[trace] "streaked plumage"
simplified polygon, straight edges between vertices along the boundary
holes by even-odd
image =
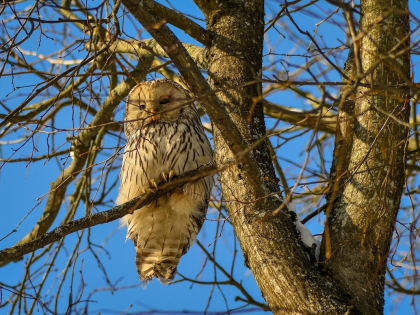
[[[125,134],[127,139],[120,176],[120,189],[117,203],[121,204],[141,194],[170,177],[179,175],[212,162],[212,151],[196,110],[184,89],[174,82],[165,79],[144,82],[137,85],[129,94],[125,113]],[[149,280],[157,276],[163,283],[173,279],[180,257],[186,252],[198,233],[203,223],[213,182],[211,176],[194,183],[186,184],[183,188],[169,194],[123,218],[123,223],[127,225],[127,238],[132,239],[136,248],[136,265],[141,280]]]

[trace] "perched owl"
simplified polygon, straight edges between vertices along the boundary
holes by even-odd
[[[198,168],[212,162],[212,150],[201,124],[199,116],[186,91],[177,83],[164,79],[142,82],[132,89],[128,97],[126,108],[124,132],[127,139],[120,176],[120,187],[117,204],[122,204],[173,177]],[[127,237],[133,240],[136,250],[136,264],[140,279],[146,281],[156,277],[164,283],[173,279],[181,256],[187,251],[203,224],[213,183],[212,177],[207,177],[196,182],[187,184],[181,188],[124,217],[122,221],[127,225]]]

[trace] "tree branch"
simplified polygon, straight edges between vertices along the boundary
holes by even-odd
[[[206,16],[208,15],[210,11],[216,9],[217,7],[217,3],[213,1],[203,0],[193,0],[194,2]]]
[[[145,40],[117,40],[109,46],[109,51],[116,53],[126,53],[134,55],[139,56],[143,55],[145,51],[150,52],[157,56],[161,57],[168,58],[168,55],[163,48],[159,45],[155,39],[149,39]],[[206,53],[206,49],[195,45],[182,43],[182,44],[196,63],[199,68],[204,69],[208,68]],[[96,50],[103,47],[99,44],[95,46],[86,46],[87,49]]]
[[[41,217],[34,227],[18,244],[21,245],[37,238],[46,232],[50,228],[56,217],[61,206],[67,187],[82,169],[86,161],[88,154],[85,154],[89,151],[91,140],[95,138],[99,130],[95,128],[86,128],[76,136],[73,142],[73,146],[74,158],[70,165],[62,172],[54,182],[52,182],[47,202],[45,208]],[[145,54],[143,62],[139,64],[140,68],[133,71],[128,79],[119,84],[115,89],[113,89],[101,108],[93,118],[88,127],[94,127],[109,122],[113,116],[113,112],[116,107],[136,83],[132,78],[139,80],[143,80],[148,71],[152,61],[152,56]]]
[[[271,117],[279,119],[299,126],[306,127],[313,129],[317,128],[320,131],[326,132],[330,134],[334,134],[336,130],[337,119],[336,115],[330,114],[321,116],[318,114],[314,114],[302,112],[295,110],[286,109],[286,108],[268,101],[264,100],[264,114],[268,115]]]
[[[161,185],[154,191],[148,192],[125,203],[117,206],[109,210],[100,212],[62,225],[52,231],[26,243],[17,245],[0,251],[0,266],[4,265],[12,261],[20,260],[24,255],[32,252],[61,239],[67,235],[80,230],[113,221],[135,211],[140,211],[142,207],[177,188],[182,186],[187,183],[194,182],[202,178],[213,175],[217,169],[213,164],[187,172],[171,181]]]
[[[196,23],[189,19],[184,15],[179,13],[156,2],[152,0],[145,0],[144,2],[148,5],[152,12],[169,23],[182,30],[189,35],[204,45],[209,46],[211,42],[210,38],[206,30]]]
[[[166,52],[180,72],[192,93],[196,96],[205,108],[213,123],[221,132],[225,140],[236,157],[242,155],[241,158],[244,163],[244,172],[249,182],[253,187],[259,196],[265,195],[260,181],[261,176],[258,172],[258,168],[250,153],[242,154],[246,149],[247,146],[240,133],[213,91],[202,75],[199,69],[193,60],[179,40],[167,26],[163,25],[161,20],[157,18],[152,14],[150,9],[144,2],[140,2],[133,0],[122,0],[125,6],[143,25],[148,32],[153,36]]]
[[[324,265],[332,275],[340,289],[351,295],[353,304],[364,314],[383,314],[385,272],[391,241],[405,181],[406,147],[410,107],[410,58],[410,31],[408,1],[364,0],[361,4],[361,15],[359,28],[361,69],[366,69],[356,91],[354,106],[354,122],[351,126],[340,125],[342,137],[340,147],[334,153],[337,175],[326,212],[324,241],[325,246]],[[373,89],[373,84],[377,86],[399,86],[399,89]],[[343,114],[352,110],[343,106]],[[405,126],[398,122],[403,121]],[[344,179],[342,185],[340,178]]]

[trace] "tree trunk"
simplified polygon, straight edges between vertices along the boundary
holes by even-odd
[[[404,184],[405,148],[408,130],[406,125],[409,115],[409,85],[410,81],[408,0],[361,0],[360,42],[356,44],[355,58],[360,58],[363,74],[356,74],[364,85],[358,87],[355,101],[353,130],[346,128],[342,136],[346,147],[341,152],[350,156],[335,155],[334,165],[337,165],[336,180],[341,185],[334,188],[338,193],[332,192],[330,201],[334,205],[328,215],[324,236],[325,252],[325,264],[340,287],[352,297],[352,302],[365,314],[379,314],[383,312],[385,271],[389,249],[397,213]],[[342,112],[341,117],[350,117]],[[344,161],[340,165],[339,158]],[[341,125],[349,124],[344,121]],[[358,50],[360,44],[360,55]]]
[[[246,181],[240,164],[231,167],[219,175],[224,197],[247,264],[251,269],[264,297],[275,314],[308,313],[345,313],[348,309],[343,296],[326,277],[321,277],[303,251],[289,211],[284,210],[275,216],[268,215],[280,205],[279,199],[274,197],[278,195],[278,187],[270,156],[264,141],[251,152],[257,162],[265,196],[258,195]],[[213,36],[209,52],[209,80],[219,99],[225,106],[232,120],[249,146],[265,138],[265,127],[261,99],[261,88],[262,54],[264,18],[264,1],[221,2],[217,9],[206,12],[207,28]],[[214,128],[215,156],[217,164],[222,167],[234,156],[217,128]]]
[[[201,99],[213,120],[216,164],[222,169],[231,161],[242,154],[228,143],[237,143],[250,149],[250,155],[243,155],[249,163],[241,161],[220,173],[220,179],[223,195],[247,264],[251,269],[265,299],[275,314],[305,313],[342,314],[360,310],[366,313],[379,313],[383,308],[384,268],[402,188],[404,169],[403,153],[407,130],[397,122],[408,120],[408,96],[407,81],[409,77],[408,51],[403,51],[409,42],[406,0],[391,4],[392,10],[385,12],[386,1],[362,0],[362,24],[369,32],[361,41],[361,58],[363,68],[368,75],[363,77],[364,87],[357,90],[355,107],[354,134],[350,133],[353,121],[342,126],[344,145],[335,152],[350,152],[341,164],[334,161],[339,185],[343,183],[332,200],[326,224],[326,264],[332,277],[319,271],[311,262],[304,251],[294,224],[294,216],[286,209],[272,212],[281,206],[277,182],[265,141],[266,134],[261,93],[262,53],[264,29],[264,0],[224,1],[195,1],[205,14],[209,39],[208,55],[209,81],[217,97],[209,90],[187,53],[167,27],[151,14],[145,3],[132,0],[123,0],[126,6],[154,37],[179,69],[190,89]],[[227,124],[233,124],[232,130],[236,130],[229,139]],[[346,169],[351,175],[349,180],[341,182]],[[404,84],[403,93],[397,91],[395,84]],[[353,112],[348,103],[339,110]],[[341,118],[349,117],[349,113],[342,113]],[[360,70],[355,77],[362,79]],[[354,300],[350,303],[345,292]],[[364,275],[369,275],[368,284]],[[222,114],[226,109],[228,116]],[[355,58],[359,57],[358,49]]]

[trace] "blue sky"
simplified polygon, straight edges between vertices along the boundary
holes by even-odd
[[[105,247],[106,251],[96,247],[96,252],[108,274],[109,280],[91,253],[86,250],[86,239],[80,244],[81,254],[76,264],[71,264],[75,280],[72,288],[68,279],[64,283],[59,303],[63,307],[67,306],[70,289],[75,296],[83,283],[90,301],[88,312],[107,314],[132,313],[149,310],[185,310],[201,312],[208,304],[208,311],[223,311],[244,305],[239,301],[235,301],[235,296],[243,296],[235,287],[227,285],[222,288],[183,282],[170,285],[162,285],[157,281],[152,281],[146,286],[139,284],[134,262],[134,249],[132,243],[125,240],[125,229],[120,227],[118,221],[92,228],[89,233],[91,242]],[[71,160],[62,158],[41,162],[8,164],[2,167],[0,173],[0,189],[3,202],[4,219],[0,221],[0,248],[11,246],[31,229],[43,210],[50,184],[59,174],[58,164],[62,167],[66,167]],[[321,22],[320,16],[326,17],[334,9],[321,0],[314,12],[320,15],[294,14],[295,18],[300,27],[318,36],[318,40],[328,47],[337,47],[346,40],[342,27],[332,20],[342,21],[340,13],[333,15],[330,20],[323,22],[316,28],[315,24]],[[217,239],[217,260],[225,269],[230,270],[235,249],[240,250],[233,237],[233,231],[227,223],[223,227],[223,233],[219,236],[221,226],[217,224],[217,211],[209,208],[208,219],[199,236],[199,241],[211,251],[213,242]],[[272,29],[266,35],[265,53],[269,52],[273,45],[275,52],[301,54],[310,48],[305,42],[297,47],[295,37],[284,34],[279,26],[278,30]],[[24,145],[18,144],[0,146],[2,157],[8,157],[16,150],[15,157],[43,154],[52,139],[44,134],[40,134]],[[77,240],[77,233],[68,237],[64,249],[58,256],[53,268],[53,276],[47,279],[46,286],[49,296],[53,296],[64,267]],[[27,76],[14,85],[23,87],[14,90],[9,77],[0,77],[0,99],[14,106],[22,101],[21,91],[26,91],[24,86],[33,84],[35,77]],[[196,244],[181,260],[178,270],[181,274],[192,278],[200,272],[207,258]],[[246,268],[240,253],[236,254],[235,277],[257,302],[264,302],[250,271]],[[282,158],[287,158],[299,163],[306,158],[303,149],[309,138],[310,133],[285,145],[278,154]],[[280,91],[269,97],[274,102],[303,109],[312,109],[310,105],[290,91]],[[63,44],[35,35],[22,48],[29,50],[37,50],[43,54],[48,54]],[[0,282],[12,283],[23,277],[23,262],[9,264],[0,269]],[[408,314],[412,311],[408,297],[396,304],[390,297],[386,297],[386,314]],[[274,61],[278,70],[288,61],[290,69],[307,61],[307,58],[266,56],[265,63]],[[172,1],[180,11],[202,17],[192,1]],[[57,118],[61,127],[71,128],[72,107],[67,107]],[[212,263],[207,263],[200,279],[211,281],[215,275]],[[279,1],[266,1],[266,20],[278,10]],[[110,208],[117,195],[117,187],[107,195],[108,207],[94,208],[93,212]],[[321,231],[322,218],[317,218],[309,226],[314,234]],[[283,168],[293,174],[299,170],[285,160],[279,160]],[[65,144],[71,132],[61,132],[55,140]],[[177,36],[183,41],[197,43],[178,30],[173,28]],[[330,58],[341,64],[346,52],[338,52]],[[332,153],[328,148],[324,151],[328,172]],[[420,12],[419,2],[414,0],[410,2],[412,12]],[[136,31],[126,22],[125,32],[135,37]],[[329,72],[328,80],[341,80],[335,72]],[[282,23],[296,33],[288,19],[281,19]],[[3,288],[0,294],[0,304],[8,294]],[[108,139],[104,146],[116,145],[115,139]],[[82,48],[73,53],[79,59],[84,53]],[[84,215],[84,205],[78,209],[77,218]],[[117,118],[121,117],[124,104],[120,103]],[[254,314],[263,313],[250,306],[249,313]],[[418,56],[413,56],[413,66],[418,68]],[[115,292],[109,290],[108,280],[117,288]],[[2,238],[17,226],[17,231],[4,239]],[[298,211],[308,207],[304,204],[296,204]],[[65,217],[62,213],[56,220],[54,227]],[[11,140],[23,134],[19,132],[6,139]],[[319,91],[315,89],[307,89],[318,97]],[[220,272],[216,272],[217,279],[224,279]],[[316,156],[311,157],[311,163],[316,164]],[[414,70],[414,77],[418,82],[419,75]],[[142,33],[143,38],[149,38],[148,33]],[[267,119],[268,128],[274,123]],[[44,313],[43,309],[37,306],[39,313]],[[105,155],[100,157],[99,161],[106,159]],[[34,289],[27,289],[34,295]],[[75,190],[71,185],[69,192]],[[105,94],[105,88],[99,95]],[[210,293],[214,297],[209,301]],[[67,199],[64,206],[69,204]],[[82,308],[83,304],[76,307]]]

